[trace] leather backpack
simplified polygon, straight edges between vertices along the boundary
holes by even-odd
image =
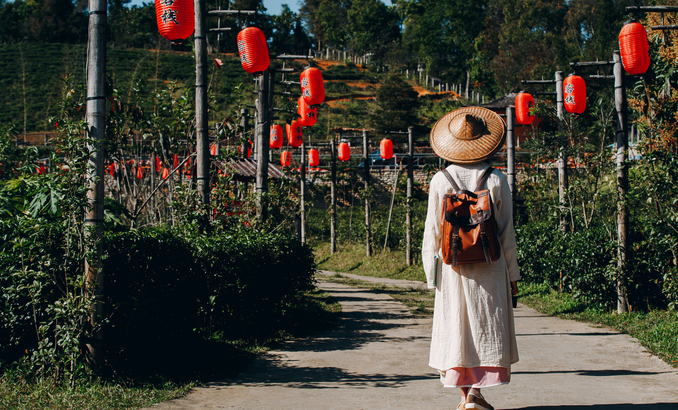
[[[481,175],[474,192],[460,189],[446,169],[442,171],[445,176],[453,187],[454,193],[444,195],[441,220],[442,228],[442,242],[441,246],[443,262],[456,267],[458,264],[487,263],[498,260],[500,253],[500,246],[493,206],[489,190],[483,188],[494,168],[490,167]]]

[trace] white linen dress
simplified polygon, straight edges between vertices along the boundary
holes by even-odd
[[[440,371],[443,379],[446,371],[453,368],[496,367],[506,367],[510,378],[510,366],[518,361],[510,282],[521,279],[516,258],[516,244],[512,218],[512,199],[506,176],[500,171],[495,169],[490,176],[485,187],[489,190],[493,202],[502,252],[498,260],[491,263],[464,264],[453,267],[442,262],[442,258],[438,258],[438,276],[434,277],[434,255],[440,255],[441,231],[441,208],[444,195],[454,191],[446,177],[440,171],[433,177],[430,184],[428,210],[422,246],[422,259],[429,288],[436,288],[431,347],[429,365]],[[478,180],[488,166],[487,162],[466,165],[452,164],[447,169],[461,189],[474,190]]]

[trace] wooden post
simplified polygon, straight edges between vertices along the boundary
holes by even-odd
[[[406,216],[406,262],[408,266],[412,266],[412,216],[411,218],[412,210],[412,201],[413,179],[414,148],[413,133],[413,127],[408,127],[408,157],[407,180]]]
[[[154,146],[154,141],[152,144],[152,150],[153,154],[150,161],[151,165],[150,189],[149,193],[154,191],[156,186],[156,176],[157,172],[156,165],[157,161]],[[149,201],[149,209],[152,215],[155,215],[156,205],[155,197],[151,197]],[[159,222],[161,221],[156,221]]]
[[[257,195],[256,202],[256,207],[257,217],[260,222],[264,220],[266,215],[266,205],[263,196],[267,190],[268,164],[268,137],[270,133],[269,109],[268,104],[269,98],[268,94],[269,76],[270,75],[268,68],[258,79],[259,83],[256,119],[256,135],[255,139],[257,168],[256,173],[256,186],[255,191]]]
[[[331,254],[336,254],[336,143],[334,137],[331,141],[331,212],[330,210],[331,218],[331,224],[330,228],[331,244],[330,250]]]
[[[303,141],[300,148],[301,149],[300,172],[300,226],[301,242],[306,244],[306,220],[305,203],[306,181],[306,171],[305,148],[305,144]]]
[[[101,259],[103,254],[102,235],[102,225],[104,217],[104,199],[105,121],[105,89],[104,84],[106,61],[106,46],[105,33],[107,21],[107,4],[105,0],[90,0],[89,5],[87,75],[87,102],[86,121],[88,125],[88,148],[90,152],[86,173],[87,195],[89,207],[85,214],[85,234],[92,239],[96,250],[96,258],[92,261],[85,260],[85,270],[87,277],[87,293],[95,298],[90,320],[94,328],[98,329],[86,343],[95,373],[100,373],[104,360],[104,335],[101,324],[105,312],[102,300],[104,293],[104,274]]]
[[[363,138],[363,142],[364,176],[365,214],[366,247],[366,254],[368,257],[372,255],[371,242],[371,224],[370,211],[369,194],[368,196],[369,188],[370,171],[369,156],[369,145],[367,135],[367,130],[362,130]]]
[[[506,111],[507,127],[506,139],[507,157],[507,173],[508,181],[511,193],[513,207],[512,211],[514,223],[515,223],[515,198],[516,194],[515,189],[515,150],[514,127],[514,113],[515,109],[514,106],[509,106]]]
[[[204,0],[194,0],[195,22],[195,48],[196,70],[196,90],[195,99],[196,111],[195,115],[196,121],[196,176],[197,188],[202,204],[205,205],[209,204],[210,198],[210,188],[209,177],[210,159],[208,133],[207,98],[207,55],[206,28],[204,9]]]
[[[628,217],[625,201],[628,188],[627,161],[627,120],[624,72],[619,51],[615,51],[613,56],[614,66],[614,82],[615,104],[617,119],[617,130],[616,134],[617,150],[616,160],[617,176],[617,188],[618,194],[617,203],[618,213],[617,218],[618,240],[618,267],[619,269],[617,285],[617,310],[619,314],[628,312],[628,302],[626,293],[624,288],[625,284],[628,238],[627,239]]]
[[[563,212],[566,206],[566,192],[568,188],[568,180],[566,164],[565,151],[566,147],[564,142],[559,145],[559,155],[557,164],[558,168],[559,184],[559,201],[560,211]],[[556,106],[558,119],[563,122],[564,119],[564,109],[563,86],[563,75],[562,71],[557,71],[555,74],[557,103]],[[567,232],[567,218],[561,217],[560,227],[563,232]]]

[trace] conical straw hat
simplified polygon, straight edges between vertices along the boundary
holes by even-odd
[[[491,110],[480,107],[464,107],[448,113],[438,120],[430,133],[431,145],[437,155],[454,163],[475,163],[483,161],[494,155],[503,145],[506,132],[506,124],[500,116]]]

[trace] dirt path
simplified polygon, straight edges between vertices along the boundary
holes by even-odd
[[[431,319],[413,317],[405,307],[383,294],[320,280],[320,287],[334,295],[342,305],[343,313],[339,325],[334,330],[316,334],[313,338],[293,340],[255,360],[245,372],[232,379],[210,383],[193,390],[184,398],[155,405],[151,409],[376,409],[453,409],[458,402],[457,392],[441,387],[435,371],[427,366]],[[483,390],[488,401],[498,409],[678,410],[678,370],[650,355],[631,337],[605,329],[546,316],[520,305],[515,311],[520,361],[512,367],[512,384]],[[412,286],[411,281],[389,281],[389,285]]]

